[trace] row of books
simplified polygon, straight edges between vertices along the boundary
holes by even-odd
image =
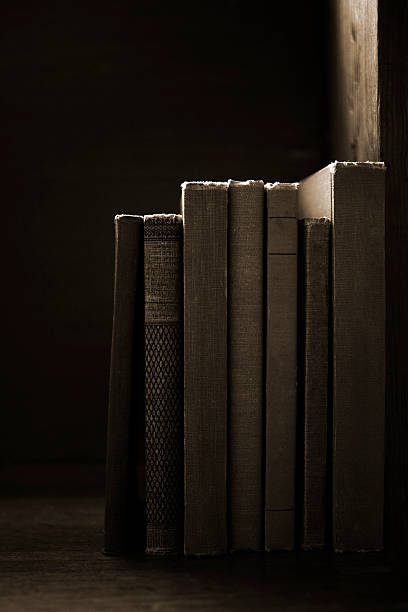
[[[105,553],[115,554],[143,547],[150,553],[184,553],[190,555],[215,555],[237,550],[288,550],[332,547],[336,551],[382,550],[383,542],[385,359],[384,164],[336,162],[298,183],[266,183],[261,181],[189,182],[182,184],[181,215],[116,216],[115,288],[109,402],[105,526]]]

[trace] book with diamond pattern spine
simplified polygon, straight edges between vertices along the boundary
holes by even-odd
[[[144,548],[144,531],[141,527],[144,523],[144,505],[140,474],[144,459],[143,432],[143,326],[143,217],[131,215],[116,215],[115,220],[115,252],[114,299],[109,390],[106,466],[106,488],[104,546],[104,554],[113,555],[120,554],[128,550]]]
[[[144,216],[144,268],[145,290],[145,411],[146,445],[146,553],[159,555],[176,554],[182,550],[183,532],[183,346],[182,319],[182,215],[161,214]]]

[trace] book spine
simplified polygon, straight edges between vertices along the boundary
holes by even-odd
[[[276,183],[266,185],[267,203],[267,321],[266,374],[266,409],[265,524],[265,547],[266,551],[279,550],[290,550],[294,548],[295,526],[295,470],[296,448],[296,393],[297,369],[297,184],[285,184]]]
[[[302,501],[302,510],[300,520],[300,542],[303,549],[323,549],[327,541],[327,511],[329,499],[328,490],[329,485],[328,468],[331,463],[327,461],[328,445],[329,328],[329,280],[331,223],[327,218],[320,219],[306,219],[299,221],[299,326],[298,361],[299,429],[301,429],[301,444],[303,448],[303,464],[302,485],[299,497]]]
[[[264,183],[260,181],[250,181],[242,182],[230,181],[228,196],[228,365],[229,463],[230,549],[235,550],[263,550],[264,534],[263,452],[264,348],[264,311],[263,270],[264,250]]]
[[[143,450],[138,443],[140,437],[140,418],[143,414],[143,378],[141,374],[143,363],[143,216],[119,215],[115,217],[115,252],[114,299],[109,389],[106,470],[106,487],[104,549],[105,554],[120,554],[134,547],[143,546],[143,534],[140,526],[143,522],[143,503],[137,490],[138,470],[143,459]]]
[[[227,551],[226,503],[227,499],[226,476],[227,426],[227,189],[228,183],[185,183],[182,188],[182,206],[184,229],[184,423],[185,514],[184,527],[184,554],[199,555],[216,555]]]
[[[332,265],[333,299],[333,546],[336,551],[373,551],[383,549],[384,491],[385,341],[385,279],[384,168],[371,164],[353,165],[338,163],[332,167],[333,253]]]
[[[145,390],[146,438],[146,552],[152,554],[175,554],[182,550],[183,526],[183,345],[182,310],[182,217],[178,215],[145,215],[144,230],[145,329]]]

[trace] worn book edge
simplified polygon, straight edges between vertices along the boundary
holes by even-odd
[[[264,185],[265,189],[270,190],[276,189],[287,190],[294,190],[298,189],[299,183],[297,182],[290,183],[278,182],[269,182]]]
[[[222,181],[216,182],[218,181],[186,181],[181,184],[181,188],[183,192],[188,188],[195,189],[200,190],[198,189],[213,188],[217,188],[228,189],[228,182]]]
[[[144,218],[143,216],[145,222],[150,220],[151,219],[161,219],[166,220],[173,221],[176,223],[180,223],[182,219],[181,215],[180,214],[172,213],[156,213],[158,214],[154,214],[144,215]]]
[[[229,187],[233,186],[262,186],[264,185],[264,181],[260,179],[252,180],[253,179],[243,181],[231,179],[228,180],[228,185]]]
[[[334,181],[336,173],[340,170],[346,169],[349,171],[363,170],[372,171],[385,171],[386,169],[384,162],[373,162],[369,161],[363,162],[339,161],[336,160],[327,166],[302,180],[299,185],[298,214],[298,219],[309,218],[319,218],[326,217],[330,220],[333,220],[333,197]]]
[[[123,219],[127,219],[132,220],[139,222],[143,220],[143,216],[141,215],[135,215],[124,213],[120,213],[122,214],[116,214],[114,218],[115,222],[116,221]]]

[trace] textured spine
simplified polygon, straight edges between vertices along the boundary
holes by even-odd
[[[303,453],[302,491],[299,496],[302,501],[300,533],[301,546],[305,549],[319,549],[325,546],[327,538],[327,511],[329,482],[327,471],[330,464],[327,460],[328,443],[329,331],[329,268],[331,223],[327,218],[320,219],[304,219],[299,222],[299,287],[300,301],[299,324],[299,389],[299,412]]]
[[[381,550],[383,546],[384,474],[385,352],[385,319],[384,168],[368,165],[361,166],[338,164],[332,170],[333,252],[333,507],[333,547],[339,551],[358,551]]]
[[[289,550],[294,548],[295,526],[295,470],[296,448],[296,393],[297,369],[297,184],[266,184],[267,204],[267,337],[266,360],[266,445],[265,490],[265,547],[267,551],[284,549]]]
[[[235,550],[263,550],[264,522],[263,467],[263,424],[264,374],[263,355],[264,351],[263,324],[264,313],[263,309],[264,211],[264,183],[260,181],[229,181],[228,202],[228,392],[229,430],[229,461],[230,549]]]
[[[143,546],[143,536],[140,527],[144,521],[142,500],[137,489],[138,469],[143,460],[144,453],[142,448],[140,431],[143,427],[140,422],[143,412],[143,305],[143,216],[119,215],[115,217],[115,253],[114,298],[109,388],[106,471],[106,488],[104,550],[105,554],[119,554],[135,547]]]
[[[227,183],[205,183],[185,183],[182,187],[182,205],[184,228],[184,412],[185,433],[184,437],[185,497],[184,546],[185,553],[195,555],[213,555],[227,552],[226,500],[227,496],[226,481],[227,357]]]
[[[145,396],[146,430],[146,552],[152,554],[174,554],[181,551],[183,532],[183,343],[182,324],[182,220],[181,215],[150,215],[144,218],[145,342]]]
[[[332,220],[331,294],[332,298],[332,420],[333,424],[332,455],[332,536],[333,548],[338,551],[374,551],[383,549],[384,493],[385,344],[385,289],[384,204],[385,168],[382,162],[335,162],[300,183],[299,210],[302,217],[326,216]]]

